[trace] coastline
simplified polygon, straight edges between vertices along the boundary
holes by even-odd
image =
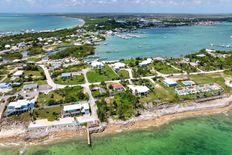
[[[34,33],[52,32],[54,32],[66,29],[72,29],[78,27],[83,27],[85,25],[85,21],[84,20],[80,18],[76,18],[64,15],[60,16],[62,15],[55,15],[43,14],[45,15],[37,14],[32,14],[35,15],[44,16],[57,17],[70,19],[74,19],[79,21],[79,24],[77,24],[70,26],[63,27],[59,28],[55,28],[47,30],[38,30],[34,31],[28,30],[24,30],[24,32],[20,32],[20,30],[18,31],[0,31],[0,34],[4,36],[8,36],[21,34]],[[28,31],[30,32],[25,32]]]
[[[165,107],[166,114],[160,110],[155,111],[157,112],[147,112],[136,118],[133,118],[127,121],[112,121],[108,123],[104,131],[99,133],[93,134],[93,137],[98,137],[110,135],[130,131],[138,130],[138,131],[154,127],[159,127],[163,125],[167,124],[173,121],[183,119],[194,117],[205,116],[217,114],[221,113],[225,113],[232,109],[232,95],[230,97],[207,102],[200,104],[203,106],[196,106],[196,104],[194,109],[191,108],[193,105],[187,106],[184,108],[178,108],[174,112],[172,108],[168,113]],[[86,138],[86,130],[84,127],[80,128],[74,127],[68,127],[62,128],[55,129],[48,131],[46,129],[42,130],[34,131],[25,131],[19,134],[20,128],[19,130],[11,129],[16,132],[12,132],[11,136],[0,132],[0,147],[5,148],[11,147],[11,146],[15,147],[26,146],[33,146],[51,144],[55,144],[59,142],[72,140],[80,138],[87,141]]]

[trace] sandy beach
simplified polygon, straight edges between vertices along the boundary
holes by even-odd
[[[168,108],[158,109],[152,112],[146,111],[138,117],[131,118],[130,120],[124,121],[114,121],[110,120],[106,127],[104,131],[93,135],[96,136],[103,136],[122,132],[127,131],[137,130],[141,130],[152,127],[158,127],[163,125],[175,120],[199,116],[203,116],[216,114],[221,113],[225,113],[232,109],[232,96],[226,98],[215,100],[203,103],[199,103],[178,105],[174,105]],[[28,131],[24,128],[19,126],[18,128],[6,129],[1,129],[0,134],[0,146],[5,147],[9,146],[32,145],[38,145],[52,143],[57,143],[55,142],[76,138],[82,138],[86,139],[86,129],[83,127],[75,127],[55,128],[47,130],[47,129]]]

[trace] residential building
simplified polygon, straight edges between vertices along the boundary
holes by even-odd
[[[7,83],[0,83],[0,89],[11,89],[12,88],[11,84]]]
[[[120,70],[121,68],[125,68],[126,66],[124,63],[118,62],[111,65],[111,67],[115,70]]]
[[[152,63],[154,61],[150,58],[148,58],[148,59],[143,61],[140,63],[139,64],[140,67],[146,66]]]
[[[63,78],[67,79],[72,77],[72,74],[70,73],[62,73],[61,76],[61,78]]]
[[[174,80],[170,79],[166,79],[162,82],[167,86],[169,87],[173,87],[177,86],[177,84]]]
[[[38,84],[27,84],[29,85],[25,85],[23,88],[24,91],[37,91],[39,87]]]
[[[92,68],[95,69],[101,69],[105,66],[104,65],[102,62],[94,61],[91,63]]]
[[[30,110],[34,108],[35,104],[35,99],[31,100],[17,100],[19,101],[9,103],[5,112],[5,115],[8,116],[13,114],[25,112]]]
[[[147,86],[140,86],[132,85],[128,85],[129,89],[131,90],[133,94],[138,95],[144,95],[148,94],[150,90],[149,89]]]
[[[116,83],[112,83],[111,85],[113,90],[116,91],[120,92],[124,91],[124,88],[122,84]]]
[[[14,78],[18,78],[22,76],[24,72],[23,70],[20,70],[16,71],[13,75]]]
[[[81,115],[90,114],[90,109],[89,104],[87,101],[86,103],[82,103],[70,105],[64,106],[63,111],[63,117],[73,116],[77,115]]]

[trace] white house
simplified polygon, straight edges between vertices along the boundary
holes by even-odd
[[[90,114],[90,108],[88,102],[84,103],[82,103],[70,105],[64,106],[63,111],[63,117],[72,116],[83,114]]]
[[[105,66],[104,65],[102,62],[94,61],[91,63],[92,68],[95,69],[101,69]]]
[[[148,94],[150,90],[149,89],[147,86],[140,86],[132,85],[128,85],[129,89],[131,90],[133,94],[138,95],[144,95]]]
[[[146,66],[152,63],[154,61],[150,58],[148,58],[148,59],[143,61],[140,63],[139,64],[140,67],[145,66]]]
[[[17,100],[19,101],[9,103],[5,112],[6,116],[12,115],[12,114],[25,112],[30,110],[34,108],[35,104],[35,99],[31,100]]]
[[[24,71],[20,70],[16,71],[13,75],[13,77],[17,78],[22,76]]]
[[[111,67],[115,69],[113,70],[118,70],[122,68],[125,68],[126,66],[124,63],[118,62],[117,63],[111,64]]]

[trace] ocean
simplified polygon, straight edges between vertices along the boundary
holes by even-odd
[[[218,23],[218,24],[207,26],[188,26],[178,27],[158,28],[144,29],[135,31],[133,34],[137,35],[139,37],[134,37],[130,39],[127,39],[116,36],[110,36],[96,48],[96,52],[95,57],[99,57],[100,59],[113,60],[123,59],[127,58],[136,57],[155,57],[159,56],[164,57],[177,57],[198,51],[199,50],[205,48],[210,48],[224,50],[232,50],[232,23]],[[124,35],[128,35],[125,32]],[[211,46],[212,43],[215,46]]]
[[[104,136],[103,137],[95,136],[93,138],[93,143],[92,147],[87,146],[86,139],[75,139],[54,144],[38,146],[34,146],[27,148],[25,154],[28,155],[188,155],[232,155],[232,111],[225,114],[220,114],[209,116],[189,118],[175,121],[163,126],[144,130],[127,132]],[[10,149],[0,151],[0,155],[10,155],[17,154],[16,150]]]
[[[34,14],[0,14],[0,33],[5,33],[9,32],[14,33],[18,33],[22,31],[31,30],[38,31],[53,30],[67,28],[82,24],[82,20],[76,18],[72,18],[61,16],[44,15]]]

